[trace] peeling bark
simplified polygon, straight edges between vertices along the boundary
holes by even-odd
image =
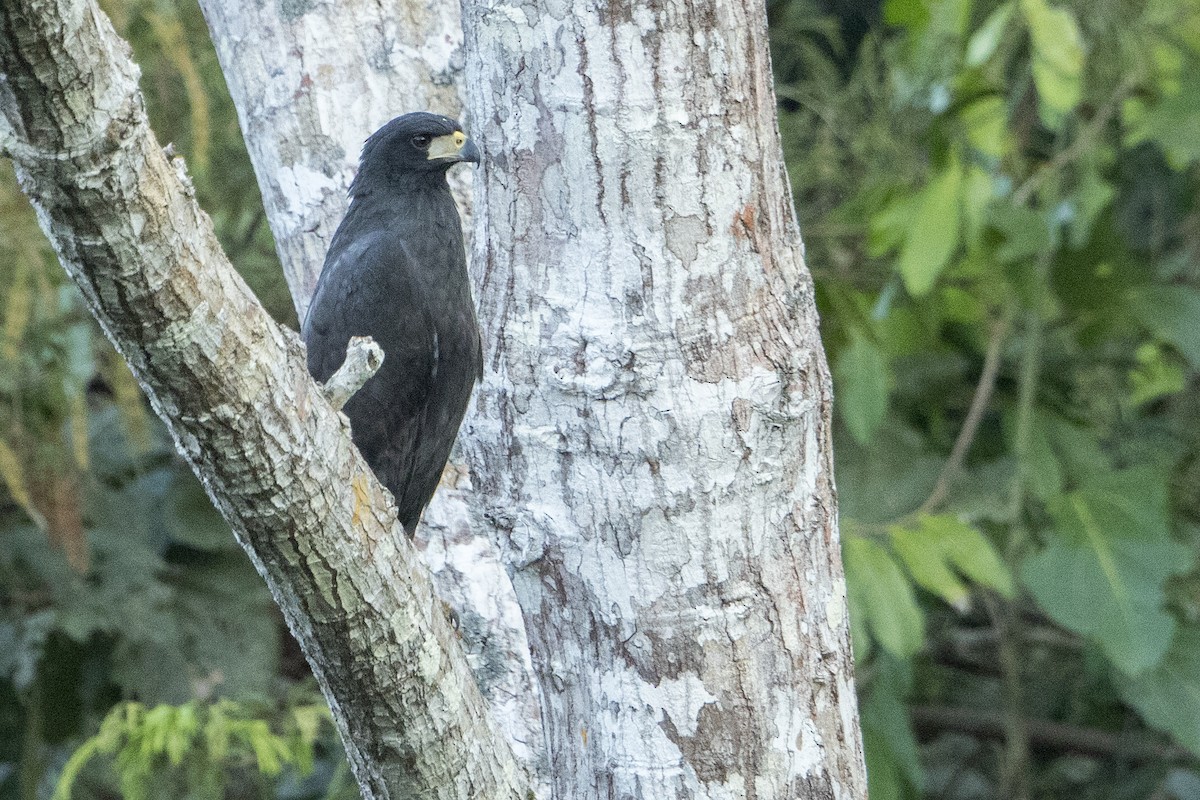
[[[308,374],[297,335],[273,322],[233,270],[216,242],[210,221],[196,205],[180,159],[170,163],[149,130],[129,51],[92,0],[7,0],[0,8],[0,150],[12,158],[19,181],[38,211],[39,221],[103,328],[143,384],[155,408],[270,587],[333,709],[354,772],[366,798],[525,798],[526,782],[504,741],[492,733],[482,699],[425,569],[399,524],[385,492],[351,444],[344,419],[332,409]]]
[[[464,17],[473,134],[489,156],[478,179],[475,249],[487,367],[466,441],[478,503],[497,534],[522,606],[543,699],[554,798],[864,798],[865,792],[830,458],[830,380],[818,336],[813,294],[781,159],[762,4],[753,0],[666,0],[655,4],[467,3]]]

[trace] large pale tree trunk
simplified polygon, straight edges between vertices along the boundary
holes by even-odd
[[[478,502],[502,545],[524,614],[543,701],[555,798],[852,798],[865,796],[830,457],[830,384],[776,128],[763,5],[759,0],[666,0],[654,3],[466,3],[467,92],[476,134],[488,156],[478,181],[475,256],[488,367],[473,422],[465,435]]]

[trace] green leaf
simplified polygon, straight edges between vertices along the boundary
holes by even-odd
[[[921,787],[923,780],[917,744],[913,734],[906,705],[897,680],[877,680],[872,682],[870,692],[862,708],[862,724],[864,735],[871,735],[872,744],[868,746],[880,762],[887,760],[890,769],[897,769],[896,779],[901,777],[913,787]]]
[[[171,482],[163,498],[163,521],[173,540],[197,549],[214,551],[239,549],[228,525],[212,505],[201,484],[190,471],[178,470],[171,477]]]
[[[968,43],[966,51],[965,62],[968,67],[976,67],[990,59],[995,52],[1006,29],[1013,10],[1013,2],[1006,2],[995,10],[971,37]]]
[[[948,321],[971,325],[978,325],[984,322],[988,310],[979,296],[958,286],[948,285],[941,288],[939,298],[943,314]]]
[[[1039,98],[1039,113],[1048,127],[1058,128],[1067,114],[1078,104],[1082,94],[1082,79],[1084,63],[1083,39],[1074,16],[1069,9],[1052,8],[1043,0],[1021,0],[1021,7],[1030,31],[1033,47],[1033,75]]]
[[[880,257],[902,246],[913,224],[914,219],[919,212],[922,194],[905,192],[892,199],[870,218],[868,240],[868,253],[875,257]]]
[[[920,297],[929,291],[959,246],[961,229],[961,189],[963,181],[963,168],[957,158],[952,158],[945,167],[930,183],[922,193],[919,210],[911,226],[901,251],[897,268],[910,294]]]
[[[1057,529],[1044,550],[1026,560],[1021,576],[1041,605],[1058,623],[1097,641],[1118,668],[1133,676],[1154,666],[1162,657],[1176,629],[1174,618],[1164,610],[1164,583],[1171,575],[1188,572],[1196,557],[1188,547],[1171,540],[1168,530],[1165,477],[1146,468],[1133,468],[1094,477],[1079,490],[1051,501],[1047,506]]]
[[[310,745],[316,741],[322,724],[330,720],[330,713],[327,706],[313,704],[307,705],[297,705],[292,710],[293,718],[301,740]]]
[[[1125,144],[1130,147],[1145,141],[1156,141],[1164,151],[1172,168],[1182,172],[1191,163],[1200,157],[1200,137],[1194,133],[1200,129],[1200,93],[1191,88],[1185,88],[1168,94],[1158,103],[1148,106],[1143,103],[1132,104],[1125,110],[1129,124]],[[1194,87],[1200,78],[1200,71],[1194,67],[1182,76],[1181,83],[1186,87]]]
[[[844,519],[872,523],[885,523],[912,512],[931,492],[943,465],[944,459],[930,455],[925,450],[925,442],[921,434],[893,419],[880,430],[869,446],[861,446],[850,437],[839,443],[836,464],[836,478],[840,493],[840,510]]]
[[[1097,218],[1109,205],[1117,192],[1112,184],[1102,178],[1095,169],[1086,171],[1084,178],[1070,197],[1073,213],[1069,228],[1070,244],[1077,249],[1082,248],[1087,242]]]
[[[894,549],[918,584],[960,610],[965,610],[970,591],[957,576],[961,573],[980,585],[993,588],[1006,596],[1012,596],[1014,590],[1011,574],[988,539],[975,528],[953,515],[923,515],[918,519],[916,527],[896,526],[890,529]]]
[[[1135,707],[1148,723],[1167,732],[1195,754],[1200,755],[1200,631],[1193,627],[1180,629],[1165,657],[1158,666],[1139,675],[1115,682],[1124,698]]]
[[[887,359],[883,352],[862,334],[855,332],[850,345],[839,357],[834,372],[838,388],[836,405],[851,434],[861,443],[869,442],[882,423],[886,414],[891,378]]]
[[[1148,326],[1158,337],[1174,346],[1188,361],[1194,369],[1200,369],[1200,290],[1185,286],[1149,286],[1136,292],[1130,297],[1133,313]]]
[[[259,771],[263,774],[269,776],[275,776],[281,772],[284,761],[290,760],[285,747],[279,739],[272,734],[267,723],[261,720],[251,720],[244,727],[244,739],[251,747],[255,755]]]
[[[929,332],[913,308],[909,306],[893,306],[884,318],[876,320],[874,327],[880,346],[889,358],[897,358],[917,354],[930,345],[931,339]],[[896,289],[900,289],[897,282]]]
[[[228,701],[221,700],[210,707],[208,718],[204,727],[203,733],[206,749],[211,760],[218,763],[224,760],[229,750],[231,733],[231,723],[226,713]]]
[[[72,754],[62,769],[52,796],[52,800],[70,800],[73,787],[79,774],[89,761],[101,752],[98,737],[87,741]]]
[[[904,26],[912,28],[921,28],[928,22],[930,15],[928,4],[922,0],[886,0],[883,8],[885,22],[892,26]]]
[[[119,602],[109,601],[131,620],[112,653],[113,680],[150,702],[181,703],[201,692],[241,698],[265,696],[275,675],[279,653],[275,611],[264,583],[241,552],[205,555],[203,562],[178,569],[169,584],[154,583],[152,592],[133,593]],[[153,624],[139,627],[136,620],[139,613]]]
[[[861,620],[884,649],[898,658],[906,659],[918,651],[924,641],[924,619],[915,599],[912,587],[891,555],[883,547],[864,537],[851,535],[845,537],[843,545],[851,616]]]
[[[1182,368],[1176,363],[1172,363],[1160,347],[1147,342],[1138,348],[1135,355],[1138,366],[1129,372],[1130,392],[1129,401],[1134,405],[1139,405],[1183,391],[1185,384],[1185,378]]]
[[[1024,261],[1035,256],[1050,245],[1051,241],[1049,228],[1043,216],[1034,210],[1005,203],[998,203],[989,208],[989,224],[1003,235],[1004,241],[996,250],[996,259],[1002,263],[1012,264]]]
[[[1051,420],[1042,414],[1035,414],[1030,424],[1029,437],[1023,465],[1025,488],[1040,499],[1046,500],[1060,495],[1064,487],[1064,474],[1049,432]],[[1015,442],[1011,443],[1015,451]]]
[[[987,219],[987,212],[996,195],[995,182],[991,174],[977,166],[973,165],[966,169],[962,190],[963,210],[964,246],[969,252],[979,239]]]
[[[280,654],[276,611],[266,585],[242,552],[233,552],[207,561],[204,566],[193,565],[179,576],[175,596],[175,615],[185,642],[183,653],[191,667],[204,678],[220,680],[211,687],[219,695],[243,698],[267,695],[277,673]]]
[[[952,513],[976,525],[986,522],[1007,525],[1013,523],[1013,510],[1008,500],[1007,493],[998,487],[1012,486],[1017,474],[1015,458],[1005,455],[994,459],[975,464],[965,469],[946,504],[947,513]]]
[[[896,757],[889,748],[887,739],[880,733],[864,727],[862,735],[868,782],[868,797],[872,800],[901,800],[905,797],[902,779]]]
[[[1042,435],[1049,439],[1056,462],[1061,470],[1061,481],[1069,481],[1077,486],[1110,473],[1112,469],[1111,461],[1102,448],[1095,429],[1079,425],[1043,409],[1035,416],[1034,437]],[[1060,481],[1059,490],[1063,487]]]
[[[191,703],[187,703],[177,708],[177,713],[166,733],[164,747],[169,763],[173,766],[179,765],[192,746],[192,738],[198,727],[195,705]]]

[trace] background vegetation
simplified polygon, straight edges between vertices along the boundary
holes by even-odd
[[[886,0],[772,0],[768,3],[785,147],[838,392],[836,450],[844,542],[872,798],[1199,798],[1200,725],[1200,252],[1200,0]],[[55,262],[6,164],[0,180],[0,800],[58,797],[355,797],[321,701],[265,590]],[[105,8],[136,50],[155,130],[184,156],[227,252],[277,318],[295,324],[237,125],[199,11],[191,0],[107,0]]]

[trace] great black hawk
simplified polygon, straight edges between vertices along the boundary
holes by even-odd
[[[351,425],[353,442],[398,503],[399,519],[412,536],[423,510],[436,489],[482,365],[481,343],[466,264],[460,218],[445,177],[449,167],[460,162],[479,162],[479,151],[455,120],[425,112],[404,115],[390,121],[365,141],[357,174],[350,187],[351,205],[334,236],[301,331],[307,346],[309,372],[324,383],[343,362],[351,336],[372,336],[384,352],[383,365],[343,407]]]

